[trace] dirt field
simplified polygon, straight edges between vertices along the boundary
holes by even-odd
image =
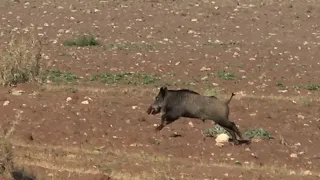
[[[320,179],[320,98],[320,30],[319,26],[320,4],[316,1],[263,0],[259,1],[201,0],[144,1],[140,0],[86,1],[82,0],[28,1],[21,0],[17,2],[5,1],[0,4],[1,19],[0,32],[1,49],[5,48],[13,32],[23,34],[34,29],[43,42],[43,53],[42,70],[55,68],[68,73],[41,85],[33,83],[20,84],[14,89],[25,91],[19,95],[8,94],[9,87],[1,87],[1,122],[2,131],[13,146],[13,161],[41,179],[103,180],[110,179],[164,180],[168,179],[213,180],[249,179],[256,180]],[[210,94],[226,99],[232,91],[238,93],[230,104],[230,118],[244,131],[251,128],[265,128],[275,139],[253,142],[249,145],[234,146],[230,143],[221,148],[215,145],[215,138],[203,136],[203,131],[213,127],[212,122],[184,118],[166,127],[159,133],[155,133],[155,125],[160,123],[160,116],[146,115],[146,109],[153,101],[159,87],[166,84],[170,88],[189,88],[203,94]],[[97,46],[81,47],[64,45],[65,41],[76,38],[84,34],[91,34],[101,43]],[[172,137],[177,132],[181,137]]]

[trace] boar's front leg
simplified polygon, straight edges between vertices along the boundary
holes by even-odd
[[[179,119],[180,116],[176,115],[173,113],[166,113],[162,115],[161,118],[161,123],[156,129],[156,131],[158,131],[162,130],[165,126],[170,124],[178,119]]]

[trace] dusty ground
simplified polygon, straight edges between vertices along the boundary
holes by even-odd
[[[209,1],[205,0],[145,1],[140,0],[92,1],[69,0],[63,1],[22,1],[18,2],[1,2],[0,47],[4,48],[10,37],[10,31],[23,33],[28,32],[34,27],[44,43],[43,68],[55,68],[73,73],[80,77],[84,77],[108,72],[114,74],[126,72],[144,73],[143,79],[136,79],[128,83],[121,80],[106,84],[97,81],[68,84],[49,83],[39,86],[30,83],[17,86],[25,92],[18,96],[7,93],[8,88],[1,88],[1,103],[9,101],[8,105],[2,107],[0,111],[2,115],[1,126],[7,137],[14,146],[14,161],[44,179],[213,179],[319,179],[320,171],[319,137],[320,127],[320,101],[319,97],[320,67],[319,57],[320,33],[319,27],[320,5],[315,1],[233,1],[225,0]],[[250,128],[261,127],[269,131],[276,139],[254,142],[250,145],[233,146],[229,144],[221,148],[215,146],[214,138],[205,137],[201,132],[212,127],[212,123],[189,119],[183,119],[165,128],[158,134],[154,132],[155,125],[160,122],[159,116],[148,116],[145,112],[157,92],[156,88],[165,83],[175,88],[190,88],[202,93],[215,94],[221,98],[227,98],[231,92],[239,93],[230,104],[231,112],[230,116],[239,126],[242,131]],[[93,34],[104,46],[86,47],[66,47],[62,43],[84,33]],[[140,81],[150,80],[155,73],[159,78],[158,82],[152,80],[146,85],[139,85]],[[228,80],[228,75],[216,75],[222,70],[235,75],[235,79]],[[171,137],[174,132],[183,135],[179,137]],[[82,104],[86,99],[90,104]],[[115,49],[108,48],[113,44]]]

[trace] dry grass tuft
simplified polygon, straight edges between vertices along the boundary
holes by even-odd
[[[41,41],[37,40],[35,36],[31,33],[21,35],[17,34],[13,34],[10,41],[0,57],[0,83],[3,85],[8,86],[26,82],[36,80],[40,73],[40,60],[42,59],[41,55],[42,47]]]
[[[6,177],[10,177],[13,169],[12,154],[10,143],[2,136],[1,138],[0,136],[0,174]]]
[[[32,180],[36,180],[36,177],[26,172],[24,168],[20,167],[19,169],[17,165],[17,164],[14,163],[13,158],[12,144],[7,140],[4,135],[1,135],[0,138],[0,180],[1,178],[1,177],[5,177],[5,179],[12,180],[18,180],[25,179]]]

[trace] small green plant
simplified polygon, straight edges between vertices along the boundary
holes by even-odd
[[[43,81],[48,80],[54,83],[69,82],[73,82],[79,79],[80,78],[76,75],[70,72],[63,72],[58,69],[49,69],[42,72],[42,79]]]
[[[308,99],[304,99],[306,98],[302,99],[302,103],[306,106],[311,106],[312,104],[312,100]]]
[[[107,84],[111,84],[122,83],[135,85],[144,84],[152,84],[161,79],[154,75],[145,74],[141,73],[133,73],[123,72],[125,73],[117,74],[106,73],[95,75],[89,78],[89,81],[98,81]]]
[[[284,85],[280,82],[279,82],[275,85],[279,87],[284,87]]]
[[[207,88],[204,93],[205,96],[218,96],[218,95],[220,91],[221,90],[217,87],[213,87],[211,88]]]
[[[36,81],[40,72],[40,62],[42,58],[41,56],[42,46],[41,41],[38,41],[32,33],[30,36],[26,35],[18,37],[17,35],[13,35],[8,45],[4,50],[0,57],[0,83],[5,86],[9,85],[14,85],[20,83],[24,83],[30,81]]]
[[[284,83],[278,82],[276,85],[279,89],[284,90],[287,88],[282,84]]]
[[[320,90],[320,85],[310,84],[309,84],[305,86],[306,89],[312,91],[316,90]]]
[[[223,71],[218,71],[217,74],[218,77],[223,79],[226,80],[234,80],[236,77],[234,74],[226,72],[225,70],[221,70]]]
[[[239,44],[241,43],[238,41],[231,40],[223,42],[218,40],[214,40],[216,41],[211,42],[213,41],[209,41],[203,44],[205,46],[219,46],[217,45],[221,46],[225,46],[227,47]]]
[[[97,41],[94,37],[90,35],[91,36],[87,35],[82,35],[84,36],[81,36],[74,40],[68,40],[64,41],[63,45],[66,46],[77,46],[81,47],[88,46],[96,46],[100,45],[99,41]]]
[[[222,133],[229,135],[227,136],[231,137],[229,133],[222,127],[220,125],[216,125],[212,128],[208,129],[203,132],[204,135],[210,137],[216,137],[220,134],[224,134]]]
[[[253,137],[258,137],[262,138],[271,139],[273,138],[269,132],[268,132],[262,128],[253,128],[251,129],[250,129],[244,132],[244,136],[245,136],[250,139],[255,138]]]
[[[99,170],[105,173],[110,174],[112,173],[112,168],[108,166],[103,166],[99,167]]]
[[[156,48],[153,45],[141,43],[126,43],[122,44],[118,43],[119,44],[111,44],[104,47],[107,49],[117,50],[128,51],[138,51],[149,50],[153,50]]]

